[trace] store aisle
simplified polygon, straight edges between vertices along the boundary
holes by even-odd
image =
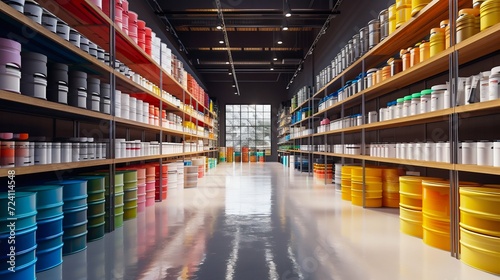
[[[256,163],[252,164],[222,164],[202,178],[197,189],[169,189],[168,200],[148,208],[134,220],[126,221],[124,227],[106,235],[104,239],[90,243],[86,251],[66,257],[62,266],[37,275],[39,280],[76,279],[170,279],[229,280],[300,279],[337,280],[378,279],[388,280],[395,279],[500,279],[495,276],[473,269],[450,257],[449,253],[423,245],[422,240],[399,233],[399,219],[397,209],[362,209],[340,199],[340,195],[333,188],[313,184],[312,177],[289,170],[278,163]]]

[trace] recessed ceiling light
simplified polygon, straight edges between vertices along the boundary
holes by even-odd
[[[278,59],[279,58],[275,57],[274,56],[273,61],[277,61]]]
[[[229,72],[228,75],[232,75],[232,72]]]
[[[221,40],[220,39],[219,44],[224,44],[224,42],[225,41]]]
[[[272,71],[274,71],[274,68],[272,67],[269,69]]]
[[[233,93],[236,95],[237,95],[237,92]]]
[[[279,40],[278,42],[277,40],[277,44],[281,45],[282,43],[283,45],[283,41]]]
[[[285,17],[291,17],[291,13],[292,12],[288,11],[285,13]]]
[[[282,29],[284,31],[286,31],[290,29],[286,26],[283,26]]]
[[[232,86],[233,88],[236,87],[234,84]]]
[[[222,26],[221,25],[217,25],[216,29],[217,27],[217,30],[221,30],[222,28]]]
[[[229,64],[228,60],[227,62],[226,60],[226,64]]]

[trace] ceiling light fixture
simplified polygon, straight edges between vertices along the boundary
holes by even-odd
[[[280,45],[284,43],[283,42],[282,40],[278,40],[277,43],[278,44]]]
[[[228,75],[233,75],[233,73],[231,72],[229,72]]]
[[[283,31],[288,31],[289,29],[285,24],[282,28]]]
[[[273,61],[277,61],[279,59],[276,57],[277,56],[273,57]]]
[[[337,10],[342,2],[342,0],[338,0],[332,8],[330,14],[326,20],[324,24],[318,33],[310,48],[306,53],[304,57],[301,61],[293,77],[289,82],[287,86],[287,90],[293,82],[293,78],[297,76],[297,75],[302,69],[302,65],[308,56],[312,54],[315,47],[322,35],[326,34],[326,30],[328,29],[331,20],[336,17],[337,13],[338,15],[339,13]]]
[[[232,86],[234,89],[235,85],[235,84],[233,84]]]
[[[221,0],[215,0],[217,8],[218,17],[220,20],[223,32],[225,42],[228,54],[230,67],[229,71],[229,75],[233,76],[234,83],[236,87],[236,90],[235,94],[240,95],[240,91],[236,75],[233,58],[232,55],[228,37],[227,30],[225,27],[225,23],[224,16],[222,11],[222,7]]]
[[[286,18],[287,17],[291,17],[292,13],[291,15],[291,10],[287,0],[284,0],[283,5],[283,12]]]
[[[224,44],[224,42],[225,41],[221,40],[220,39],[219,44]]]

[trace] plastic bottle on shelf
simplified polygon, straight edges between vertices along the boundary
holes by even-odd
[[[420,102],[420,113],[427,113],[431,111],[431,96],[432,90],[430,89],[426,89],[421,91]]]
[[[404,102],[404,98],[398,98],[396,101],[395,109],[394,111],[395,113],[394,118],[401,118],[402,116],[403,106]]]
[[[493,142],[485,141],[481,141],[477,143],[477,164],[480,165],[489,166],[493,166],[493,154],[494,144]]]
[[[432,87],[431,100],[431,112],[433,112],[439,110],[445,109],[445,100],[446,96],[445,92],[447,91],[447,87],[444,83],[443,85],[437,85]]]
[[[430,34],[430,54],[429,52],[430,57],[432,57],[445,50],[445,29],[439,28],[432,28]]]
[[[420,62],[422,62],[430,58],[430,42],[428,41],[422,41],[419,48],[420,52]]]
[[[489,86],[490,82],[489,83],[491,72],[489,71],[485,71],[487,72],[481,72],[480,75],[479,88],[480,96],[479,101],[482,102],[490,100],[489,90]]]
[[[421,93],[414,93],[410,96],[412,97],[411,102],[410,111],[410,115],[416,115],[420,113],[420,111]]]
[[[459,15],[456,21],[456,38],[457,44],[464,40],[471,37],[479,32],[479,27],[476,23],[479,19],[479,10],[475,9],[463,9],[459,11]]]
[[[500,86],[500,66],[498,66],[491,69],[491,74],[489,78],[489,87],[488,91],[489,93],[488,100],[494,100],[499,98],[500,96],[499,92],[500,92],[499,88]]]
[[[412,97],[411,95],[406,95],[408,96],[405,96],[403,100],[404,100],[403,104],[401,117],[406,117],[410,115],[410,109]]]
[[[465,141],[461,143],[462,149],[462,157],[461,155],[462,161],[461,159],[462,164],[477,164],[477,143],[475,142],[469,141]]]

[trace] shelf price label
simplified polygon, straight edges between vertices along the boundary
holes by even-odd
[[[3,207],[7,207],[7,212],[9,216],[7,219],[8,221],[7,227],[9,232],[9,234],[7,242],[9,246],[7,256],[8,271],[15,272],[16,266],[16,219],[16,194],[15,187],[16,189],[15,178],[15,170],[9,170],[7,178],[7,190],[8,188],[7,197],[7,205]]]

